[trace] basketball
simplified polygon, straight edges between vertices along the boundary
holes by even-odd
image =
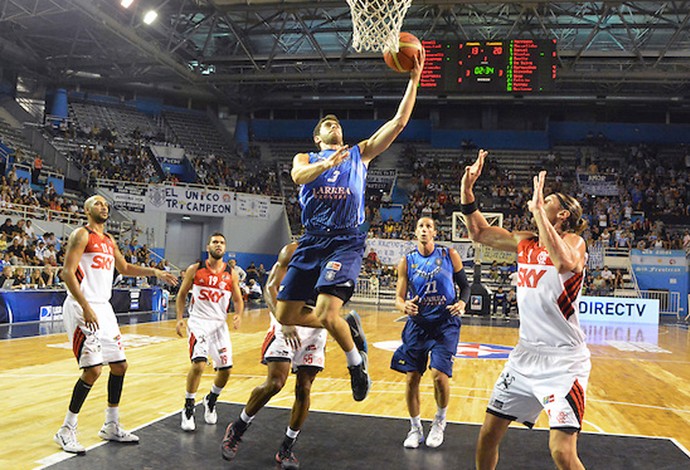
[[[395,53],[387,49],[385,50],[383,55],[385,63],[394,71],[402,73],[411,71],[414,67],[415,61],[414,63],[415,58],[421,54],[422,49],[422,45],[419,39],[412,34],[405,32],[401,32],[399,35],[399,51]]]

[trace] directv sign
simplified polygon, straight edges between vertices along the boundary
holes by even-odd
[[[646,324],[658,324],[659,320],[659,303],[658,299],[646,299],[615,297],[597,297],[581,296],[579,304],[579,311],[580,319],[584,322],[606,322]]]

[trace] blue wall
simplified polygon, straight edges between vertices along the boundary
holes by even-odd
[[[255,139],[259,141],[287,141],[294,140],[310,142],[314,126],[318,123],[318,118],[307,120],[276,120],[256,119],[252,121],[252,128],[254,132]],[[383,120],[342,120],[341,123],[344,130],[346,142],[353,146],[358,141],[368,138],[387,121]],[[431,125],[429,121],[423,120],[411,120],[397,141],[429,141],[431,137]]]
[[[521,131],[499,130],[488,131],[474,130],[432,129],[430,122],[425,120],[411,120],[397,142],[416,141],[430,142],[434,148],[459,148],[463,141],[472,141],[476,146],[492,149],[509,149],[546,150],[556,143],[567,142],[584,142],[589,134],[597,135],[601,132],[611,141],[621,143],[637,143],[642,142],[664,144],[690,143],[690,125],[638,124],[612,123],[562,122],[550,123],[548,131]],[[274,120],[258,119],[251,122],[255,137],[258,141],[303,141],[308,145],[316,120]],[[352,145],[356,141],[370,137],[385,121],[361,120],[342,120],[346,142]]]

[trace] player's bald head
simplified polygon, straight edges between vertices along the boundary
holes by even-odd
[[[103,196],[97,195],[95,195],[90,197],[85,201],[84,206],[84,210],[87,212],[91,211],[90,210],[94,205],[97,201],[101,201],[107,205],[107,202]]]

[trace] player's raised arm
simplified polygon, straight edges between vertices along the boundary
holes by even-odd
[[[418,85],[424,65],[425,53],[423,48],[419,55],[415,57],[415,65],[410,73],[410,77],[406,91],[399,105],[396,115],[375,132],[370,138],[359,143],[363,162],[367,164],[387,149],[404,129],[408,123],[416,102]]]
[[[177,294],[175,303],[176,311],[176,333],[183,338],[185,325],[183,318],[185,310],[187,296],[192,286],[194,278],[199,266],[197,262],[188,267]]]
[[[480,149],[476,161],[471,165],[465,168],[461,183],[461,210],[464,215],[467,224],[469,235],[472,241],[504,251],[517,251],[517,247],[520,240],[535,236],[533,232],[511,232],[501,227],[491,226],[478,209],[478,205],[473,190],[474,185],[481,174],[488,151]]]
[[[539,239],[546,247],[552,261],[560,273],[569,272],[582,272],[585,264],[586,245],[583,238],[575,233],[565,233],[561,236],[559,229],[563,231],[563,224],[570,218],[576,217],[575,209],[569,207],[563,197],[556,194],[549,196],[549,204],[561,207],[555,214],[557,227],[550,221],[546,211],[546,207],[543,192],[546,175],[546,171],[542,171],[533,179],[534,191],[532,199],[528,203],[528,208],[533,215],[539,232]]]

